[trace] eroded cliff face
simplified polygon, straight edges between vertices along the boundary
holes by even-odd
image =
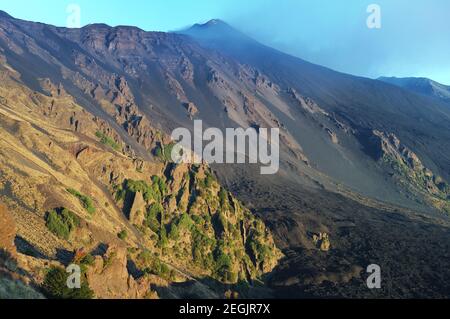
[[[388,134],[374,129],[369,140],[369,144],[374,157],[380,164],[388,169],[392,178],[403,187],[420,198],[423,198],[430,205],[446,213],[450,213],[450,186],[441,176],[437,175],[430,169],[426,167],[418,156],[413,151],[403,144],[395,134]]]
[[[197,287],[197,294],[204,297],[221,296],[220,283],[252,282],[273,270],[281,256],[267,227],[218,183],[208,166],[175,165],[160,158],[150,161],[138,157],[131,146],[123,140],[112,124],[90,113],[80,106],[62,85],[43,78],[39,83],[46,94],[35,92],[6,75],[0,87],[1,102],[0,107],[0,199],[8,208],[14,221],[14,228],[6,228],[10,223],[2,224],[2,247],[13,251],[12,240],[16,239],[18,254],[17,262],[46,293],[50,290],[62,267],[74,262],[82,265],[84,287],[78,296],[66,291],[63,297],[132,298],[156,298],[159,294],[152,287],[165,287],[170,296],[176,297],[178,292],[170,292],[171,283],[203,278],[211,278],[217,281],[216,292],[202,284]],[[133,103],[124,81],[116,79],[117,94],[112,93],[114,105],[133,110]],[[144,133],[137,136],[132,129],[128,134],[150,149],[154,146],[154,137]],[[130,113],[118,110],[120,121],[128,121]],[[13,69],[4,61],[1,67],[3,75]],[[171,139],[161,133],[158,138],[162,145]]]

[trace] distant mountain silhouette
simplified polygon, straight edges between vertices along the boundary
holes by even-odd
[[[440,99],[446,102],[450,102],[450,86],[444,85],[430,79],[421,77],[408,77],[404,78],[390,77],[380,77],[378,80],[398,86],[416,93]]]

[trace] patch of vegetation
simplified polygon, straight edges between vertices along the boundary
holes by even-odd
[[[148,251],[144,251],[138,255],[137,260],[137,264],[142,268],[141,270],[145,273],[156,275],[166,280],[170,280],[174,278],[175,274],[169,267],[158,258],[152,254]]]
[[[114,190],[115,196],[116,201],[124,201],[128,192],[134,193],[141,192],[143,195],[145,201],[148,202],[154,201],[158,203],[162,201],[167,192],[167,187],[165,181],[161,178],[157,176],[153,176],[151,184],[141,180],[137,181],[129,179],[125,180],[121,186],[115,186]]]
[[[168,244],[168,237],[166,228],[164,224],[162,224],[159,233],[159,239],[158,246],[161,248],[165,248]]]
[[[126,196],[126,189],[124,189],[122,185],[115,185],[113,186],[114,194],[114,198],[116,202],[120,202],[125,200]]]
[[[176,223],[172,223],[170,226],[170,231],[168,235],[168,239],[174,241],[175,241],[179,240],[180,236],[180,231]]]
[[[193,225],[193,221],[191,217],[186,213],[183,213],[180,217],[177,223],[179,228],[182,229],[191,229]]]
[[[95,261],[95,257],[90,254],[88,254],[82,258],[80,262],[81,265],[87,266],[91,266],[93,265]]]
[[[199,180],[198,182],[200,189],[209,189],[214,185],[215,179],[209,171],[208,173],[207,171],[206,176],[203,180]]]
[[[228,205],[228,195],[227,191],[223,188],[221,188],[219,192],[219,196],[220,204],[222,208],[226,208]]]
[[[194,262],[198,265],[202,266],[207,269],[213,269],[215,262],[211,253],[215,248],[216,244],[216,240],[208,236],[200,230],[198,228],[194,227],[191,232],[192,240],[192,255]]]
[[[155,156],[162,159],[163,157],[163,151],[161,147],[159,146],[158,146],[154,149],[153,153]]]
[[[157,145],[155,149],[153,150],[153,154],[161,160],[165,162],[173,162],[172,159],[172,154],[171,156],[174,146],[177,144],[174,142],[171,143],[163,145],[161,144]]]
[[[117,151],[119,151],[121,150],[121,146],[111,138],[104,134],[103,132],[97,131],[95,135],[96,135],[96,137],[100,139],[100,143],[109,146],[113,149]]]
[[[83,194],[74,189],[67,189],[68,192],[79,199],[83,206],[89,214],[93,215],[96,211],[93,201],[90,197]]]
[[[449,185],[444,181],[440,178],[433,175],[428,175],[424,169],[414,169],[409,167],[406,162],[402,160],[398,160],[388,155],[383,155],[383,162],[391,167],[399,176],[404,179],[399,180],[407,186],[411,186],[430,194],[431,193],[429,189],[430,184],[434,184],[440,192],[438,193],[432,193],[431,195],[441,200],[448,200],[450,196],[448,196],[450,189]],[[444,206],[444,211],[446,210]]]
[[[82,276],[81,285],[81,289],[71,289],[67,287],[67,280],[69,275],[63,268],[57,267],[52,267],[48,272],[44,280],[43,287],[44,291],[48,298],[55,299],[91,299],[94,297],[94,293],[90,288],[84,275]]]
[[[214,177],[208,172],[205,180],[205,185],[207,188],[211,188],[213,185],[215,181]]]
[[[181,231],[186,230],[191,230],[193,226],[193,221],[190,216],[186,213],[183,213],[181,216],[172,221],[171,225],[170,226],[170,231],[168,237],[168,239],[176,241],[179,239],[179,235]]]
[[[49,230],[59,238],[63,239],[68,240],[71,233],[74,229],[80,226],[80,220],[74,213],[64,208],[57,210],[52,210],[47,214],[46,219],[46,225]]]
[[[271,258],[272,256],[270,249],[260,241],[256,240],[255,236],[250,236],[247,241],[247,246],[249,247],[249,251],[251,251],[253,256],[255,259],[256,263],[262,262],[263,261],[267,258]]]
[[[109,267],[110,265],[111,267],[112,262],[113,262],[117,255],[117,253],[116,252],[112,252],[111,254],[103,258],[104,260],[103,269],[105,269]]]
[[[119,239],[123,240],[127,240],[126,239],[128,236],[128,234],[126,230],[122,230],[122,231],[117,234],[119,235],[117,235]]]
[[[159,191],[158,192],[161,198],[165,196],[167,193],[167,186],[164,180],[160,177],[155,175],[155,176],[152,177],[152,181],[153,185],[155,191]]]
[[[156,204],[151,205],[147,211],[145,218],[145,223],[147,227],[148,227],[154,232],[158,234],[160,233],[160,231],[162,223],[163,212],[163,208],[161,204],[158,203]]]
[[[225,251],[225,245],[222,240],[217,246],[214,252],[215,261],[216,265],[215,271],[218,279],[227,282],[233,282],[237,280],[237,275],[233,273],[231,268],[232,261],[229,255]]]
[[[168,243],[168,236],[166,227],[164,223],[164,211],[162,205],[157,202],[149,207],[146,213],[145,218],[145,225],[150,229],[157,235],[156,239],[158,240],[158,247],[162,248],[166,247]]]

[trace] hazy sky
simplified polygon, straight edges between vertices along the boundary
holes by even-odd
[[[70,4],[78,4],[81,10],[81,25],[101,21],[111,25],[135,25],[147,30],[169,31],[179,29],[197,22],[204,22],[212,18],[221,18],[251,36],[264,43],[295,55],[312,62],[327,66],[343,72],[370,77],[386,76],[422,76],[429,77],[446,84],[450,84],[450,0],[125,0],[75,0],[71,1],[51,0],[0,0],[0,9],[5,11],[18,18],[65,26],[67,18],[66,7]],[[378,4],[381,9],[381,29],[369,29],[365,23],[368,17],[367,8],[370,4]]]

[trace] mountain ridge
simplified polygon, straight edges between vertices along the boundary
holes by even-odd
[[[378,80],[398,86],[408,90],[419,94],[436,98],[446,102],[450,102],[450,86],[442,84],[438,82],[428,78],[422,77],[407,77],[403,78],[393,77],[379,77]]]

